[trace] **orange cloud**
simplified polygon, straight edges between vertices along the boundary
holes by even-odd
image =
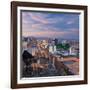
[[[57,37],[60,36],[58,37],[65,35],[66,33],[67,32],[63,32],[51,31],[44,31],[46,32],[40,31],[42,32],[23,32],[22,35],[25,36],[31,36],[44,37]]]
[[[35,16],[34,14],[30,13],[29,12],[30,17],[34,20],[35,20],[44,24],[47,24],[48,22],[48,20],[44,20],[46,19],[39,17],[41,16]]]

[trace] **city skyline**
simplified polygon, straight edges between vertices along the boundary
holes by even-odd
[[[22,15],[22,36],[26,36],[41,37],[55,38],[74,39],[79,39],[79,14],[77,13],[78,14],[74,13],[76,14],[72,13],[59,13],[43,12],[29,12],[31,11],[25,12],[23,10]]]

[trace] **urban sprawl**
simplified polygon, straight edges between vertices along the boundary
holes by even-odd
[[[23,37],[22,40],[22,56],[23,64],[21,68],[22,72],[22,77],[40,77],[57,76],[63,76],[74,75],[78,75],[79,73],[79,41],[77,40],[66,39],[52,38],[42,38],[36,37],[38,38],[34,37]]]

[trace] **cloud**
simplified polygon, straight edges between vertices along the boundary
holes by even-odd
[[[75,28],[72,28],[68,30],[70,31],[70,32],[74,34],[79,34],[79,29]]]
[[[66,24],[69,25],[73,24],[78,23],[79,19],[79,16],[76,17],[76,14],[75,16],[73,15],[70,19],[70,17],[66,20]]]
[[[53,32],[51,31],[44,31],[46,32],[40,31],[42,32],[23,32],[23,36],[30,36],[43,37],[56,37],[60,36],[60,37],[66,34],[67,33],[54,31]]]
[[[55,37],[65,37],[70,36],[68,37],[73,36],[77,35],[75,36],[79,35],[78,30],[75,30],[73,29],[69,31],[56,31],[52,30],[54,31],[50,30],[42,31],[37,32],[39,31],[35,32],[23,32],[23,36],[28,36],[41,37],[52,37],[50,38]]]
[[[74,18],[70,17],[70,15],[62,14],[63,15],[54,13],[53,14],[51,13],[42,13],[38,12],[40,13],[36,12],[23,12],[22,15],[22,35],[25,36],[30,36],[45,37],[65,37],[67,38],[73,35],[74,37],[78,35],[79,35],[79,29],[76,25],[75,27],[75,24],[78,24],[78,18],[77,20]],[[70,25],[73,24],[73,26]]]
[[[23,12],[22,15],[23,19],[23,23],[27,21],[27,23],[30,23],[31,25],[31,22],[35,22],[45,24],[50,24],[57,23],[63,21],[63,18],[61,17],[53,17],[53,18],[48,16],[52,15],[47,13],[43,13],[29,12]]]
[[[48,20],[45,20],[44,18],[34,14],[30,13],[29,12],[30,18],[31,18],[35,21],[37,21],[41,23],[46,24],[48,23]]]
[[[74,23],[74,21],[67,21],[68,26],[69,25]]]

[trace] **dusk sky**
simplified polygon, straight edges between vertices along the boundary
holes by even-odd
[[[79,39],[79,14],[63,13],[59,13],[43,12],[35,12],[29,11],[27,12],[23,11],[22,14],[22,36],[27,36],[42,37],[57,38],[72,39]]]

